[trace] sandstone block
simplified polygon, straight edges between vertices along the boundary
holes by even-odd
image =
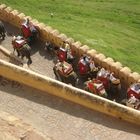
[[[74,39],[72,38],[67,38],[66,41],[67,42],[70,44],[74,43]]]
[[[113,73],[114,71],[114,73],[118,78],[119,75],[119,71],[123,68],[121,63],[119,62],[113,62],[110,64],[110,68]]]
[[[20,13],[16,10],[14,10],[9,13],[9,17],[10,23],[16,26],[17,26],[16,23],[17,19],[17,15]]]
[[[5,9],[7,6],[5,4],[1,4],[0,7],[0,19],[3,20],[4,20],[4,16],[5,17],[3,13]]]
[[[103,60],[101,66],[102,64],[102,68],[103,67],[106,69],[111,71],[111,63],[113,63],[115,61],[111,58],[109,57]]]
[[[92,50],[88,50],[87,53],[90,57],[94,59],[94,58],[97,53],[98,52],[94,49],[90,49]]]
[[[25,14],[23,13],[19,13],[17,16],[16,21],[15,21],[18,28],[21,28],[21,24],[24,22],[25,18]]]
[[[9,14],[12,10],[12,8],[10,7],[8,7],[4,9],[3,12],[3,16],[4,16],[3,20],[5,21],[9,21],[10,17],[10,14]]]
[[[72,43],[71,48],[75,55],[79,57],[79,49],[82,45],[83,44],[79,41]]]
[[[127,88],[128,86],[128,78],[131,72],[131,69],[127,67],[123,67],[119,72],[119,77],[121,81],[121,82],[123,85],[123,86]]]
[[[58,30],[55,29],[50,32],[50,36],[51,42],[57,46],[59,45],[57,39],[60,34]]]
[[[132,72],[134,73],[130,73],[128,77],[128,85],[130,85],[136,82],[138,82],[138,81],[140,78],[140,74],[136,72]]]
[[[80,47],[79,48],[79,57],[83,54],[87,54],[88,49],[89,51],[89,46],[85,45],[84,45]]]
[[[96,54],[94,58],[95,63],[100,66],[101,66],[102,62],[106,57],[104,54],[100,53],[98,54]]]

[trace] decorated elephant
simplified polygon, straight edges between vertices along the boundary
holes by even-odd
[[[97,95],[107,98],[107,96],[108,96],[103,84],[100,80],[94,79],[90,80],[92,79],[87,79],[89,80],[84,83],[84,88],[85,90]]]
[[[73,56],[72,52],[70,48],[66,48],[60,47],[57,52],[58,59],[62,62],[63,61],[67,61],[67,62],[72,64],[75,59],[74,54]]]
[[[140,83],[133,83],[132,86],[131,84],[129,88],[128,86],[127,93],[127,98],[122,100],[121,103],[125,105],[135,109],[140,110]]]
[[[38,34],[38,31],[36,27],[31,23],[30,22],[28,18],[22,23],[21,27],[21,31],[24,38],[26,38],[29,44],[33,43],[37,38]]]
[[[76,86],[76,85],[78,81],[78,77],[76,73],[74,71],[72,65],[64,61],[62,62],[61,63],[58,59],[58,61],[53,68],[54,73],[59,81],[60,81],[70,84],[74,86]]]
[[[101,81],[102,81],[103,84],[107,92],[109,92],[113,98],[119,96],[119,94],[121,90],[121,84],[120,79],[116,78],[114,74],[114,73],[104,69],[105,68],[101,68],[97,74],[97,77],[96,78]]]
[[[81,77],[85,78],[92,77],[96,77],[97,73],[99,69],[96,65],[95,67],[94,61],[89,57],[90,56],[84,55],[79,59],[78,66],[78,72]]]
[[[21,56],[22,60],[25,56],[28,60],[28,62],[26,63],[31,64],[32,63],[31,56],[31,48],[26,41],[22,36],[18,36],[16,37],[14,36],[12,40],[12,44],[15,51],[16,49],[18,56]]]

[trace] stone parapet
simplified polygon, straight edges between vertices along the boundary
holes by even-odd
[[[140,125],[140,112],[131,108],[125,106],[109,100],[98,96],[80,89],[73,87],[58,81],[47,77],[29,70],[23,68],[4,61],[2,60],[0,60],[0,75],[13,80],[21,83],[36,89],[43,91],[47,94],[49,93],[51,94],[65,99],[79,104],[94,110],[110,115],[119,119],[123,120]]]

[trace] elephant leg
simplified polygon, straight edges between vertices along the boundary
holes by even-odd
[[[0,39],[2,37],[2,33],[0,33]]]
[[[25,58],[24,57],[24,55],[21,55],[21,59]]]
[[[20,55],[20,54],[19,50],[16,50],[18,58]]]
[[[25,55],[28,60],[27,64],[31,64],[32,62],[30,51],[30,49],[25,51]]]
[[[6,39],[5,38],[5,33],[3,31],[2,36],[2,40]]]
[[[18,52],[20,53],[19,54],[21,55],[21,59],[23,59],[25,56],[24,51],[22,50]]]
[[[32,63],[32,60],[30,56],[26,57],[28,58],[28,62],[27,63],[28,65]]]

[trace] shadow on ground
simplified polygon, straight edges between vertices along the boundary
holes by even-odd
[[[8,82],[6,86],[5,85],[1,85],[1,87],[6,87],[1,89],[3,90],[1,91],[7,92],[5,93],[10,94],[18,96],[37,103],[40,104],[47,106],[56,110],[58,110],[66,113],[72,116],[73,116],[87,120],[98,124],[103,125],[109,128],[114,129],[115,129],[139,135],[139,131],[140,127],[136,125],[120,120],[98,112],[94,111],[79,105],[68,101],[41,91],[22,85],[19,86],[15,88],[12,88],[11,82]],[[25,90],[25,91],[23,90],[24,88]]]

